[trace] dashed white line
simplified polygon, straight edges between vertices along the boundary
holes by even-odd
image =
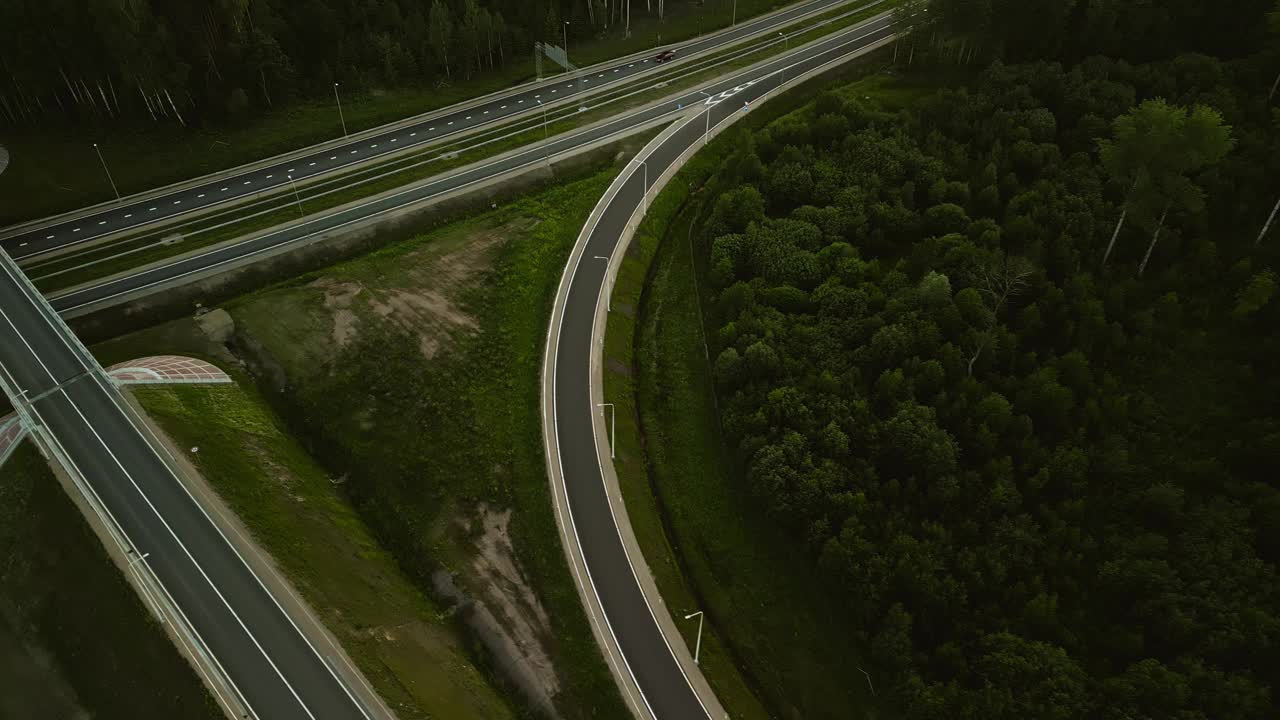
[[[228,188],[226,187],[222,187],[221,189],[220,187],[220,192],[224,192],[228,190]]]
[[[598,77],[604,77],[604,73],[600,73],[599,75],[598,73]]]
[[[206,196],[204,195],[206,194],[202,193],[197,195],[198,198],[202,198]]]
[[[540,94],[535,94],[535,99],[538,98],[540,98]]]
[[[329,159],[330,161],[335,160],[336,160],[336,156],[330,156]]]
[[[349,154],[357,154],[357,150],[353,150],[349,152],[351,153]]]
[[[454,124],[454,121],[450,121],[446,124],[449,125],[451,125],[450,126]]]
[[[125,215],[124,218],[127,219],[132,217],[132,214],[130,213]]]
[[[309,167],[311,166],[315,166],[316,164],[316,162],[311,162],[309,163]]]
[[[265,179],[271,179],[273,176],[274,175],[268,174]]]
[[[148,207],[148,211],[154,211],[158,208],[154,207],[150,207],[149,209]]]
[[[397,138],[393,138],[389,141],[393,143],[396,142],[397,142],[398,139]]]
[[[465,120],[469,120],[473,117],[471,116],[467,116],[463,119]]]
[[[28,242],[23,242],[19,244],[19,247],[24,247],[28,245]],[[52,238],[54,236],[49,236],[46,239]]]
[[[243,185],[247,185],[246,186],[251,184],[251,181],[245,181],[244,180]]]
[[[376,148],[378,146],[375,142],[375,144],[371,144],[370,148]]]
[[[175,205],[177,205],[181,203],[181,200],[176,200],[172,203]]]
[[[98,222],[98,225],[105,225],[107,221],[103,220]]]
[[[288,173],[292,173],[294,172],[294,168],[291,168],[287,170]]]
[[[46,240],[52,239],[56,236],[52,235],[48,235],[47,237],[46,235]]]
[[[501,104],[500,109],[504,109],[508,106],[506,105],[502,105]]]
[[[73,229],[73,232],[78,232],[82,229],[78,227]]]
[[[551,92],[552,93],[556,93],[557,91],[556,89],[552,89]]]

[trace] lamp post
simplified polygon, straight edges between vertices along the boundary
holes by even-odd
[[[731,27],[736,27],[736,8],[737,0],[733,0],[733,11],[732,16]]]
[[[643,171],[643,189],[642,212],[647,212],[647,196],[648,192],[647,169],[647,163],[643,160],[635,159],[634,162],[638,162],[642,167]]]
[[[596,407],[609,407],[611,414],[611,436],[610,440],[611,460],[616,458],[615,450],[616,440],[616,410],[613,403],[598,403]],[[607,277],[607,269],[606,271],[606,279]]]
[[[789,38],[790,37],[779,31],[778,35],[784,39],[784,57],[789,50]],[[780,70],[780,75],[779,88],[785,81],[785,63]],[[785,56],[784,58],[784,64],[785,62]]]
[[[542,109],[544,132],[544,160],[549,159],[549,148],[547,124],[547,115],[545,106],[541,100],[535,100]]]
[[[702,630],[703,630],[704,615],[703,611],[698,611],[693,613],[686,615],[684,619],[688,620],[698,616],[699,620],[699,624],[694,656],[695,664],[699,664],[700,647]]]
[[[93,146],[98,156],[114,192],[117,197],[118,203],[122,202],[122,199],[107,166],[97,143],[93,143]]]
[[[563,27],[564,37],[564,44],[565,60],[566,66],[565,71],[566,73],[570,70],[567,66],[569,63],[568,49],[567,34],[567,29],[571,21],[564,21]]]
[[[711,110],[713,106],[709,102],[711,98],[710,94],[705,91],[699,90],[698,92],[707,98],[706,109],[705,111],[706,115],[704,131],[704,148],[707,144],[709,139],[709,118]]]
[[[347,130],[338,92],[338,84],[336,81],[333,85],[334,89],[335,99],[340,116],[341,121],[344,134],[344,138],[349,136]]]
[[[301,216],[305,216],[300,200],[300,196],[297,189],[291,174],[290,173],[287,177],[295,194],[295,199]]]

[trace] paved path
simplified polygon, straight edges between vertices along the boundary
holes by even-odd
[[[570,257],[555,300],[547,343],[542,385],[543,430],[549,473],[564,544],[597,638],[636,717],[646,720],[722,719],[727,716],[691,656],[661,598],[628,521],[610,454],[608,416],[603,412],[602,351],[609,292],[629,239],[654,193],[703,141],[706,133],[726,126],[777,89],[783,74],[793,80],[886,44],[894,35],[887,13],[843,34],[838,47],[790,58],[786,66],[755,74],[706,99],[699,108],[648,144],[615,180],[589,218]]]

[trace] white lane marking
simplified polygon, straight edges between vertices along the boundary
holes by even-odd
[[[620,71],[620,68],[614,68],[612,72],[616,73]]]
[[[535,99],[538,98],[540,98],[540,94],[535,94]]]
[[[397,138],[393,138],[389,141],[393,143],[396,142],[397,142]]]
[[[370,145],[371,148],[376,148],[378,145],[375,143]]]
[[[198,198],[202,198],[206,196],[204,195],[206,194],[202,193],[197,196]]]
[[[599,75],[598,73],[598,77],[604,77],[604,73],[600,73]]]
[[[357,154],[358,151],[356,150],[352,150],[351,149],[350,154]]]
[[[336,160],[336,156],[330,156],[329,159],[331,161]]]
[[[635,63],[632,63],[627,66],[629,67],[634,67]]]
[[[124,215],[124,218],[127,219],[132,217],[132,213]],[[52,237],[51,235],[50,237]]]
[[[286,171],[289,173],[293,173],[295,169],[291,168]]]
[[[270,179],[274,176],[272,174],[268,174],[265,178],[266,179]]]
[[[506,105],[502,105],[501,104],[500,109],[504,109],[508,106]]]
[[[222,192],[228,191],[227,190],[228,188],[226,187],[221,187],[219,191]]]
[[[181,200],[176,200],[172,203],[175,205],[177,205],[181,203]]]
[[[214,592],[232,616],[262,655],[307,715],[314,720],[315,716],[303,701],[273,660],[229,603],[218,587],[207,574],[185,545],[111,449],[64,389],[58,390],[102,446],[167,531],[174,541]],[[145,437],[142,437],[143,442],[150,446]]]
[[[77,227],[75,228],[73,228],[73,232],[80,232],[81,228]]]
[[[552,93],[556,93],[557,91],[556,89],[552,89],[551,92]]]
[[[449,125],[451,125],[450,126],[454,124],[454,121],[450,121],[446,124]]]
[[[46,236],[47,241],[48,239],[52,239],[56,236],[52,235],[51,235]]]
[[[36,353],[25,337],[20,332],[2,308],[0,308],[0,315],[12,329],[15,335],[21,340],[24,345],[53,382],[57,384],[58,380],[47,367],[40,356]],[[6,268],[6,275],[11,278],[17,283],[16,279]],[[25,290],[20,288],[23,295],[30,299]],[[15,390],[19,389],[15,385]]]
[[[19,247],[24,247],[28,245],[28,242],[23,242],[19,244]],[[51,236],[50,236],[48,237],[53,237]]]
[[[243,185],[247,185],[251,184],[251,181],[245,181],[244,180]]]
[[[316,165],[316,162],[310,162],[308,166],[310,167]]]
[[[105,225],[106,223],[106,221],[104,219],[103,221],[99,221],[98,225]]]
[[[158,208],[154,207],[150,207],[149,209],[148,207],[148,211],[151,212],[155,211]]]
[[[518,100],[518,104],[522,104],[524,101],[525,100],[522,99]]]
[[[463,119],[465,120],[469,120],[473,117],[471,116],[467,116]]]

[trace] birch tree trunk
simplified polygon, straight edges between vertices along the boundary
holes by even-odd
[[[176,116],[179,120],[181,124],[185,127],[185,122],[179,111],[176,107],[167,88],[165,90],[165,95],[169,102]]]
[[[1160,236],[1167,214],[1169,208],[1169,204],[1166,204],[1150,243],[1138,270],[1138,277],[1142,276]]]
[[[1105,265],[1112,251],[1117,238],[1127,215],[1128,196],[1126,196],[1125,203],[1122,209],[1122,213],[1116,224],[1102,260],[1102,265]],[[1137,184],[1137,178],[1135,178],[1130,190],[1130,195],[1136,190]]]
[[[1271,101],[1277,90],[1277,87],[1280,86],[1280,73],[1277,73],[1276,79],[1271,87],[1268,97],[1268,101]]]
[[[1277,213],[1277,210],[1280,210],[1280,200],[1279,198],[1273,207],[1269,215],[1267,220],[1255,240],[1255,246],[1258,246],[1268,231]]]

